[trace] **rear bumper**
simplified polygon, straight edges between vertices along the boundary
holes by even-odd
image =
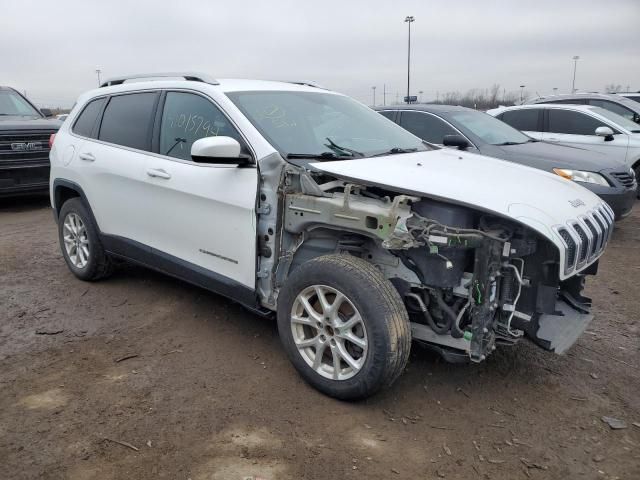
[[[49,181],[50,167],[48,162],[43,164],[17,165],[13,165],[9,167],[0,168],[0,197],[4,197],[24,194],[48,192],[49,186]]]

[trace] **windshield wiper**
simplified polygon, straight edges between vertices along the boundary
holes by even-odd
[[[314,153],[290,153],[286,154],[286,159],[304,159],[327,160],[336,160],[347,157],[350,159],[351,155],[344,155],[340,156],[333,152],[326,151],[328,152]]]
[[[415,148],[408,148],[394,147],[390,149],[390,150],[373,155],[370,157],[376,157],[388,155],[407,153],[412,153],[417,151],[419,149]]]
[[[505,146],[516,145],[520,145],[527,142],[516,142],[509,141],[501,143],[495,145],[500,146]]]
[[[331,149],[335,151],[348,153],[352,156],[364,157],[364,153],[345,147],[341,146],[337,144],[328,137],[326,137],[326,139],[329,143],[324,146],[326,146]]]

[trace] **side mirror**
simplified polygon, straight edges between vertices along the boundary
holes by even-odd
[[[614,139],[613,134],[614,136],[614,134],[613,130],[609,127],[605,126],[601,126],[596,128],[595,133],[598,136],[604,137],[605,142],[606,141],[610,141]]]
[[[461,150],[467,149],[470,145],[467,139],[460,135],[445,135],[443,138],[443,145],[450,147],[456,147]]]
[[[249,163],[249,158],[245,155],[241,154],[241,147],[239,142],[233,138],[225,136],[214,136],[210,137],[205,137],[197,140],[192,144],[191,151],[191,156],[194,161],[206,163],[218,163],[242,165]]]
[[[53,116],[53,112],[48,108],[41,108],[40,111],[44,116],[48,118]]]

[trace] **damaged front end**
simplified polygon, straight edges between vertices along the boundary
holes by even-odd
[[[581,295],[585,275],[597,273],[597,257],[581,271],[561,281],[560,269],[565,267],[566,252],[561,255],[556,244],[540,234],[514,220],[484,212],[474,208],[413,195],[404,195],[376,187],[356,185],[328,175],[314,173],[290,165],[276,173],[264,172],[266,194],[258,211],[263,213],[258,223],[259,232],[277,230],[277,234],[263,236],[272,243],[260,247],[259,291],[264,306],[271,309],[276,305],[278,290],[292,270],[311,258],[328,253],[346,253],[363,258],[376,265],[394,285],[404,299],[411,321],[413,338],[437,350],[449,361],[482,361],[499,345],[511,345],[526,337],[547,350],[562,353],[572,345],[590,322],[590,300]],[[602,228],[602,250],[613,224],[607,217],[606,229]],[[278,203],[278,209],[267,208],[267,202]]]

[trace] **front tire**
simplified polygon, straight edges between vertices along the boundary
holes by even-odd
[[[293,272],[280,292],[278,300],[278,326],[280,337],[289,358],[302,377],[315,388],[332,397],[348,400],[365,398],[392,384],[405,368],[410,353],[411,335],[407,311],[397,290],[373,265],[359,258],[347,255],[326,255],[306,262]]]
[[[64,203],[61,209],[58,220],[59,240],[63,256],[69,268],[75,276],[84,281],[94,281],[106,277],[111,274],[113,266],[111,260],[104,251],[97,229],[86,207],[80,198],[72,198]]]

